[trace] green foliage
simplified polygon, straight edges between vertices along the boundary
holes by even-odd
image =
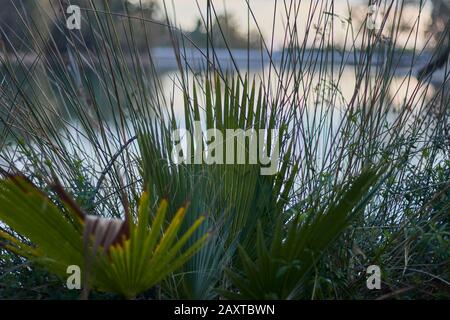
[[[180,280],[182,284],[175,287],[169,284],[168,290],[177,297],[198,298],[212,298],[216,296],[215,288],[223,276],[223,268],[231,263],[237,242],[244,246],[254,243],[256,221],[260,220],[268,231],[282,214],[289,198],[298,169],[295,159],[294,139],[287,139],[287,122],[281,118],[280,109],[275,101],[270,108],[261,88],[257,88],[254,82],[250,86],[246,80],[241,84],[239,79],[223,80],[217,74],[214,84],[206,80],[200,96],[194,83],[191,102],[186,95],[184,127],[192,133],[194,129],[194,122],[205,116],[205,129],[218,129],[225,136],[226,129],[279,129],[278,137],[257,135],[260,140],[270,151],[270,145],[277,139],[280,146],[280,162],[276,175],[261,175],[261,164],[249,164],[249,141],[245,142],[247,164],[237,164],[235,151],[235,164],[198,164],[174,163],[172,157],[174,146],[171,137],[173,131],[180,128],[174,115],[170,116],[168,123],[137,119],[140,129],[140,136],[139,140],[142,157],[142,172],[146,183],[151,183],[152,187],[159,196],[169,195],[173,209],[182,204],[186,199],[190,199],[190,205],[188,221],[195,219],[198,212],[211,212],[207,220],[209,227],[214,228],[213,240],[201,250],[200,254],[186,265],[185,273]],[[202,146],[192,144],[191,156],[194,156],[197,150],[206,146],[209,142],[202,136]],[[204,106],[199,105],[204,101]]]
[[[288,299],[309,298],[312,293],[305,291],[304,287],[307,277],[314,268],[329,245],[345,231],[355,218],[363,212],[365,205],[370,199],[369,190],[379,181],[379,174],[372,170],[367,170],[357,177],[351,185],[343,186],[330,204],[322,208],[312,208],[307,212],[299,213],[286,225],[280,221],[275,227],[270,247],[266,247],[266,238],[259,223],[258,227],[256,249],[257,255],[256,260],[252,260],[250,254],[240,247],[239,252],[243,273],[230,271],[226,272],[235,290],[231,291],[220,290],[224,296],[230,299]]]
[[[61,278],[51,273],[44,267],[38,264],[23,258],[0,248],[0,295],[1,299],[15,300],[26,299],[24,300],[32,299],[39,300],[43,299],[58,300],[73,300],[80,298],[80,292],[77,290],[68,290]],[[107,299],[118,299],[121,297],[117,294],[94,291],[90,293],[90,300]]]
[[[0,216],[11,227],[1,227],[3,247],[0,251],[0,296],[27,298],[74,298],[73,293],[63,288],[60,279],[47,271],[64,276],[66,263],[86,263],[83,234],[87,224],[112,225],[128,211],[131,232],[112,245],[97,246],[106,230],[91,233],[90,252],[95,252],[95,264],[85,270],[94,289],[118,292],[125,297],[162,298],[245,298],[438,298],[449,297],[449,212],[448,117],[449,95],[445,84],[432,84],[413,75],[424,59],[418,28],[422,10],[418,8],[418,19],[405,26],[402,20],[403,0],[385,1],[387,24],[375,33],[356,21],[357,9],[338,17],[337,2],[325,0],[307,2],[312,17],[299,23],[296,12],[301,6],[284,6],[283,49],[277,52],[276,40],[257,35],[245,40],[227,19],[208,5],[205,18],[193,33],[182,33],[167,15],[160,21],[153,6],[146,8],[123,1],[73,0],[84,7],[81,33],[60,28],[65,22],[61,13],[50,24],[47,1],[33,1],[33,13],[4,9],[0,14],[1,34],[10,55],[0,55],[0,167],[9,172],[24,172],[45,194],[25,182],[2,181]],[[175,146],[170,137],[174,129],[191,129],[196,121],[201,119],[202,129],[280,129],[280,161],[275,176],[260,176],[261,165],[235,164],[178,164],[170,159]],[[178,73],[164,77],[149,47],[166,34],[177,59]],[[242,50],[235,58],[233,50],[228,50],[232,67],[224,65],[219,47],[233,47],[233,41],[243,48],[257,39],[263,63],[251,82],[254,53],[244,62]],[[93,215],[84,223],[74,216],[73,208],[55,197],[48,185],[49,175],[57,176],[82,210]],[[362,177],[372,180],[364,169],[380,162],[392,164],[385,180],[374,184],[369,193]],[[382,291],[368,291],[365,285],[365,269],[372,263],[382,267]],[[209,49],[197,51],[206,70],[190,62],[188,48],[199,44]],[[336,21],[345,29],[345,42],[336,40]],[[92,291],[91,298],[110,299],[118,296]],[[161,204],[150,227],[150,212]],[[7,28],[8,23],[21,24],[21,28]],[[209,241],[198,247],[210,230]],[[249,25],[254,17],[248,7]],[[146,187],[153,193],[140,195]],[[23,1],[26,9],[32,1]],[[264,145],[272,140],[264,136]],[[179,93],[185,104],[177,101]],[[194,144],[192,154],[200,147]]]
[[[128,298],[134,298],[139,293],[152,287],[181,266],[200,248],[207,238],[207,233],[186,249],[186,243],[197,228],[201,225],[203,218],[198,218],[188,230],[177,239],[178,232],[185,214],[185,208],[180,208],[166,229],[164,223],[168,205],[166,200],[162,200],[151,225],[149,225],[150,211],[149,195],[144,191],[140,201],[138,220],[130,225],[130,235],[128,239],[125,234],[118,244],[107,247],[99,252],[93,251],[92,271],[85,267],[90,254],[83,250],[83,241],[82,232],[85,222],[79,221],[72,208],[66,206],[63,213],[50,199],[22,176],[14,176],[0,182],[0,220],[16,232],[30,240],[32,245],[4,231],[0,231],[1,238],[5,240],[4,248],[28,259],[38,262],[63,278],[69,265],[77,265],[83,268],[83,277],[87,277],[87,273],[92,273],[92,285],[102,291],[117,292]],[[92,241],[97,244],[98,236],[94,232]]]

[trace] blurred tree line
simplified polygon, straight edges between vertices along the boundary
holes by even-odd
[[[151,41],[150,45],[160,45],[167,34],[166,28],[158,24],[145,23],[141,20],[128,18],[127,16],[136,16],[144,19],[158,22],[157,14],[159,9],[154,1],[146,1],[142,6],[134,5],[127,1],[121,0],[110,0],[106,2],[102,0],[46,0],[42,1],[30,0],[0,0],[0,29],[4,45],[7,50],[29,51],[27,47],[32,45],[32,41],[44,42],[47,48],[56,46],[60,52],[64,52],[69,33],[82,39],[83,44],[89,49],[93,47],[98,28],[106,26],[117,32],[120,43],[125,47],[130,40],[131,33],[135,39],[135,47],[142,49],[147,48],[147,41]],[[70,4],[77,5],[81,8],[81,30],[75,30],[69,31],[66,27],[66,20],[69,15],[65,12]],[[47,39],[36,39],[28,26],[39,27],[39,37],[46,33]],[[97,23],[94,10],[98,12],[98,17],[102,24]],[[109,16],[104,13],[109,11],[115,14]],[[147,32],[148,37],[143,37],[143,31]]]
[[[430,63],[419,71],[419,77],[422,78],[437,71],[435,70],[441,69],[445,66],[450,57],[450,0],[431,0],[432,7],[430,23],[427,30],[432,37],[434,48],[435,46],[435,57]],[[422,1],[416,0],[409,0],[407,1],[422,5]]]
[[[166,26],[166,20],[161,9],[155,1],[151,0],[132,3],[126,0],[73,0],[45,0],[41,1],[31,0],[0,0],[0,31],[2,46],[8,51],[29,52],[34,41],[39,41],[46,50],[51,50],[57,48],[59,52],[64,53],[68,37],[70,32],[77,36],[87,49],[91,49],[100,39],[95,39],[97,28],[102,27],[96,21],[94,10],[98,12],[103,25],[107,25],[114,28],[118,36],[118,40],[123,48],[130,48],[141,51],[153,46],[171,46],[170,32]],[[218,48],[230,47],[239,48],[256,47],[259,42],[259,36],[253,31],[248,42],[248,34],[241,34],[233,17],[229,15],[219,15],[214,20],[208,34],[201,18],[197,22],[197,27],[192,31],[183,31],[190,41],[184,41],[188,46],[191,41],[198,47],[205,47],[210,39],[214,39],[213,45]],[[82,19],[80,31],[75,30],[69,31],[65,26],[65,22],[68,16],[66,9],[70,4],[77,5],[82,8],[81,13]],[[39,28],[39,40],[33,35],[33,28]],[[47,39],[42,39],[42,34],[47,34]],[[110,10],[112,15],[104,14]],[[138,19],[128,17],[140,17]],[[33,27],[28,29],[27,25]]]
[[[242,35],[238,30],[237,25],[234,17],[228,14],[220,14],[215,18],[208,33],[202,19],[198,19],[195,28],[192,32],[188,32],[188,35],[197,46],[202,47],[206,47],[207,43],[212,43],[213,46],[217,48],[225,48],[228,46],[234,48],[239,48],[244,49],[248,47],[253,48],[258,48],[260,45],[260,34],[252,29],[249,34]]]

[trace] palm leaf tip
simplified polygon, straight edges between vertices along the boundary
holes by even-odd
[[[198,218],[184,234],[178,234],[186,213],[186,208],[181,207],[170,221],[166,220],[169,203],[166,199],[161,200],[153,221],[149,224],[150,210],[150,195],[144,190],[140,200],[136,224],[127,224],[125,220],[86,215],[59,184],[57,195],[62,195],[63,208],[56,206],[52,200],[29,180],[19,175],[0,180],[0,220],[16,232],[32,242],[33,247],[1,230],[0,235],[1,247],[13,253],[35,261],[62,277],[67,277],[66,270],[69,265],[83,266],[85,288],[93,287],[100,290],[119,293],[128,298],[133,298],[138,294],[152,287],[180,267],[197,252],[206,240],[207,234],[200,236],[193,245],[187,246],[188,241],[203,222],[205,217]],[[84,215],[77,215],[83,228],[79,229],[70,215],[64,213],[68,211],[76,211]],[[168,228],[164,227],[168,222]]]
[[[333,241],[340,236],[357,216],[362,213],[365,205],[371,196],[371,189],[376,187],[381,175],[379,170],[366,169],[350,183],[344,184],[336,191],[335,202],[323,206],[310,208],[307,217],[300,219],[300,215],[285,224],[280,219],[276,226],[269,250],[265,242],[265,238],[260,225],[258,224],[255,248],[255,254],[250,254],[246,249],[239,247],[239,256],[242,267],[242,272],[230,270],[226,272],[227,277],[233,286],[234,290],[221,289],[221,293],[224,297],[232,299],[264,299],[276,297],[278,299],[305,298],[303,289],[307,281],[307,276]]]

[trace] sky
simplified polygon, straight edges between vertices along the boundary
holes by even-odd
[[[284,2],[288,3],[291,1],[275,0],[248,0],[260,29],[266,40],[271,38],[275,3],[277,3],[277,13],[275,21],[274,43],[277,48],[282,46],[285,33],[284,28],[286,21],[286,15],[284,12]],[[199,6],[202,13],[206,13],[207,0],[167,0],[165,1],[169,14],[176,20],[176,24],[185,30],[192,30],[195,26],[197,20],[199,16]],[[226,12],[234,16],[234,21],[242,32],[246,32],[247,28],[247,19],[248,13],[246,0],[212,0],[217,13],[222,13]],[[364,16],[367,14],[367,6],[368,0],[334,0],[335,8],[335,13],[343,18],[349,18],[348,3],[352,9],[355,15]],[[317,0],[304,0],[300,1],[296,0],[295,3],[301,3],[299,13],[298,20],[300,27],[307,18],[311,1]],[[336,43],[343,43],[345,38],[346,29],[339,19],[335,19],[335,31],[334,38]],[[406,22],[417,21],[418,11],[417,6],[411,6],[406,8],[402,15],[402,19]],[[420,30],[424,32],[429,19],[431,6],[427,4],[420,24]],[[302,40],[306,30],[299,30],[299,36]],[[164,6],[164,0],[156,0],[162,9]],[[419,45],[424,43],[425,39],[422,37],[419,38]],[[254,22],[251,22],[251,28],[256,29]]]

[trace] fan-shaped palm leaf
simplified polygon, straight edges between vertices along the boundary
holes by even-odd
[[[99,290],[119,293],[128,298],[132,298],[153,286],[185,263],[204,243],[208,234],[202,236],[190,246],[186,248],[187,242],[203,221],[204,217],[199,218],[178,238],[179,231],[185,215],[186,207],[180,208],[164,231],[164,225],[168,204],[167,200],[162,200],[150,226],[150,211],[149,195],[145,190],[140,199],[137,222],[88,216],[75,206],[74,202],[59,189],[64,205],[63,211],[45,194],[24,177],[16,175],[0,181],[0,220],[16,232],[30,241],[21,241],[16,235],[0,231],[0,237],[6,242],[2,245],[10,251],[43,264],[51,271],[61,276],[67,276],[66,271],[68,266],[75,265],[82,267],[86,287],[91,285]]]

